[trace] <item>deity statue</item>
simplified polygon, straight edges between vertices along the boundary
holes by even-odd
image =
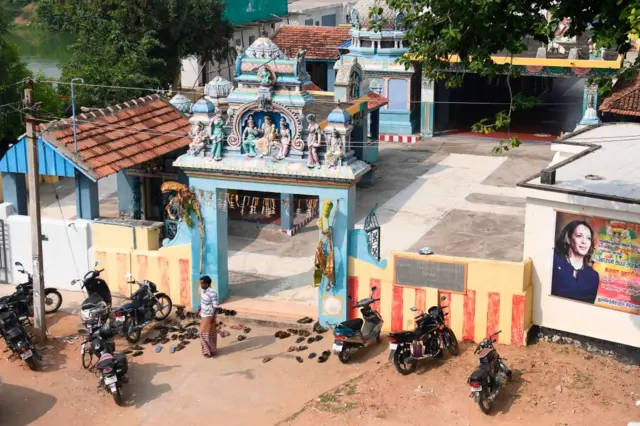
[[[205,126],[203,122],[199,122],[192,125],[189,135],[192,139],[192,141],[189,145],[189,154],[196,156],[200,154],[204,147],[207,136]]]
[[[350,18],[351,24],[354,29],[358,30],[360,29],[359,14],[357,9],[353,8],[351,11]]]
[[[261,71],[259,76],[260,78],[260,85],[264,87],[267,87],[272,85],[272,76],[270,71],[266,66],[261,69]]]
[[[342,160],[344,156],[344,151],[342,147],[342,143],[340,135],[337,129],[334,129],[327,145],[327,151],[325,154],[325,165],[330,168],[338,167],[342,165]]]
[[[263,136],[258,142],[259,152],[260,150],[259,157],[263,157],[266,155],[271,155],[271,147],[277,136],[277,131],[274,123],[272,118],[267,114],[261,128],[261,132]]]
[[[211,134],[210,139],[212,147],[212,156],[216,162],[222,160],[222,151],[223,143],[225,139],[225,133],[223,128],[226,123],[222,116],[222,114],[219,110],[214,117],[211,127]]]
[[[242,137],[242,146],[246,155],[249,157],[255,157],[256,153],[255,147],[256,143],[256,138],[258,134],[259,130],[255,127],[255,123],[252,116],[249,116],[246,129],[245,127]]]
[[[281,118],[280,123],[281,146],[280,151],[277,155],[275,159],[282,160],[288,156],[291,144],[291,131],[287,122],[284,118]]]
[[[309,158],[307,163],[307,167],[312,168],[320,166],[320,164],[317,151],[321,144],[322,132],[318,123],[316,123],[315,114],[310,114],[306,117],[309,124],[307,129],[308,133],[307,140],[307,144],[309,151]]]

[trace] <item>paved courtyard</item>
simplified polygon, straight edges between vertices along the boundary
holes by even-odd
[[[369,211],[377,205],[377,215],[382,228],[381,248],[383,257],[388,257],[391,251],[412,251],[427,246],[438,254],[515,261],[522,260],[524,225],[524,200],[516,183],[546,167],[553,157],[547,143],[527,144],[503,156],[491,154],[496,142],[484,139],[435,138],[412,146],[387,143],[381,144],[380,158],[376,172],[377,179],[374,186],[357,188],[357,226],[362,226]],[[317,304],[317,291],[311,287],[313,257],[317,238],[315,223],[311,222],[292,238],[281,234],[277,227],[231,222],[229,229],[229,264],[232,301],[241,309],[250,299],[255,308],[256,298],[269,310],[270,304],[288,302],[299,308],[296,313],[315,312]],[[43,197],[52,202],[42,210],[46,217],[60,217],[61,205],[65,220],[75,216],[74,206],[73,181],[64,181],[56,185],[61,200],[59,206],[52,194],[52,184],[43,187]],[[115,177],[100,181],[101,212],[106,216],[114,216],[117,211]]]

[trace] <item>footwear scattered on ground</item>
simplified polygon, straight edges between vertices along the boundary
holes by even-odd
[[[267,356],[263,358],[262,363],[266,363],[272,360],[273,358],[269,356]]]
[[[303,363],[303,361],[302,357],[298,356],[295,358],[299,363]]]

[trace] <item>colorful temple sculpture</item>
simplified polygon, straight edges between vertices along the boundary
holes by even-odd
[[[296,212],[295,197],[306,196],[316,198],[314,218],[320,214],[319,207],[323,206],[323,224],[318,251],[324,253],[323,261],[317,266],[328,272],[318,282],[320,320],[324,323],[346,319],[347,289],[347,258],[349,233],[354,226],[356,184],[364,180],[373,181],[373,168],[378,158],[378,140],[371,141],[366,137],[370,117],[377,119],[377,112],[387,100],[369,91],[366,74],[356,59],[342,66],[336,77],[334,94],[309,92],[304,88],[311,82],[305,66],[306,51],[300,50],[291,56],[287,55],[268,37],[260,37],[245,51],[239,50],[235,66],[237,87],[222,79],[215,79],[205,87],[205,95],[190,106],[182,95],[175,96],[171,102],[178,110],[186,111],[189,107],[190,142],[188,151],[176,159],[172,166],[188,177],[188,188],[194,198],[193,223],[180,222],[175,237],[165,240],[164,246],[192,243],[193,291],[195,295],[197,281],[202,274],[210,275],[222,301],[229,296],[227,231],[231,210],[255,211],[258,207],[253,194],[272,194],[263,199],[262,208],[272,212],[279,203],[282,228],[292,227]]]

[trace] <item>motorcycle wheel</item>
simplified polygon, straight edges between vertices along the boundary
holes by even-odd
[[[62,302],[62,295],[57,290],[53,290],[49,289],[50,290],[45,290],[45,297],[46,295],[45,304],[45,313],[48,314],[57,312],[61,306]]]
[[[347,348],[343,348],[341,352],[338,354],[338,358],[342,364],[347,364],[349,361],[351,357],[351,351]]]
[[[124,329],[124,336],[126,340],[130,343],[136,343],[140,340],[142,333],[142,329],[135,327],[133,319],[129,317],[125,320]]]
[[[445,346],[450,353],[454,356],[459,356],[459,344],[457,339],[454,333],[451,329],[447,328],[444,332]]]
[[[170,314],[172,309],[172,302],[169,296],[164,295],[156,296],[156,304],[154,305],[155,313],[155,317],[154,319],[158,322],[165,320]]]
[[[411,374],[416,371],[417,367],[417,360],[411,358],[411,351],[408,346],[404,346],[397,349],[394,356],[394,365],[396,369],[399,373],[403,375],[407,375]]]
[[[112,393],[112,396],[114,401],[118,406],[122,406],[123,402],[119,386],[116,388],[116,392]]]
[[[379,332],[376,337],[376,344],[380,344],[381,342],[381,336]]]
[[[478,404],[482,412],[487,415],[490,413],[491,409],[491,403],[487,398],[487,397],[485,390],[481,391],[479,397]]]
[[[32,355],[32,357],[25,360],[25,362],[31,371],[37,371],[38,367],[38,365],[34,357]]]
[[[93,362],[93,357],[92,352],[88,351],[90,350],[85,350],[85,351],[82,355],[82,366],[84,369],[88,369],[92,366]]]

